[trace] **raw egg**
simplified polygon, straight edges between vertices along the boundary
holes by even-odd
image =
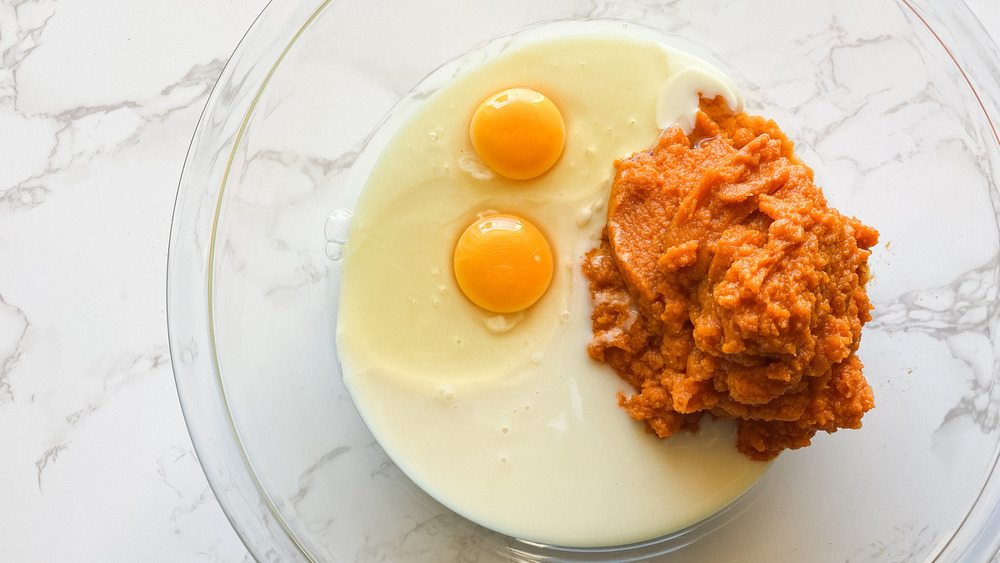
[[[481,160],[490,168],[501,175],[514,180],[525,180],[534,178],[546,172],[555,164],[563,150],[565,135],[565,124],[561,113],[549,97],[534,89],[520,87],[505,90],[489,97],[478,106],[470,122],[470,139]]]
[[[525,219],[509,214],[494,214],[481,218],[468,227],[460,237],[455,249],[454,260],[454,270],[457,283],[463,292],[472,302],[486,310],[498,313],[511,313],[523,310],[535,303],[547,289],[552,278],[553,264],[551,249],[546,239],[536,227]]]

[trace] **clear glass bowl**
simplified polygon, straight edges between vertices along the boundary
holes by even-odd
[[[998,174],[1000,149],[996,132],[1000,54],[964,4],[918,0],[843,0],[823,3],[770,0],[616,0],[605,2],[510,0],[501,3],[344,0],[324,3],[276,1],[268,5],[235,52],[211,96],[191,144],[174,211],[168,263],[168,322],[173,367],[187,424],[206,474],[228,517],[254,557],[261,561],[632,560],[659,554],[664,561],[988,561],[1000,547],[1000,477],[993,474],[1000,449],[998,367]],[[669,538],[608,550],[570,550],[532,544],[490,532],[452,513],[419,490],[396,467],[368,434],[342,384],[334,343],[343,219],[357,200],[360,150],[420,81],[443,64],[493,39],[552,21],[595,19],[651,28],[727,70],[744,89],[750,111],[771,117],[793,138],[834,205],[881,230],[882,240],[871,261],[874,319],[865,330],[860,354],[878,404],[859,430],[818,437],[810,448],[783,454],[750,494],[719,515]]]

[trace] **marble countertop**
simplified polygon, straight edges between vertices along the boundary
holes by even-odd
[[[0,561],[251,561],[212,494],[196,458],[181,415],[170,366],[165,319],[165,271],[170,222],[178,178],[193,131],[209,93],[234,47],[266,3],[262,0],[171,0],[167,1],[87,0],[71,2],[6,0],[0,4],[0,179],[0,417],[0,552]]]
[[[164,286],[169,229],[177,182],[190,138],[208,95],[233,48],[265,4],[265,0],[75,0],[3,0],[0,7],[0,311],[0,561],[251,561],[205,481],[186,430],[173,383],[167,343]],[[966,0],[994,36],[1000,39],[1000,5],[994,0]]]

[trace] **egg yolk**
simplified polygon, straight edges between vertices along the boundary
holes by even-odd
[[[512,88],[495,94],[480,104],[473,116],[470,125],[470,136],[472,144],[482,161],[499,175],[516,180],[525,180],[537,177],[551,168],[558,159],[563,149],[565,137],[565,125],[560,111],[548,97],[538,91],[527,88]]]
[[[481,218],[468,227],[459,238],[454,255],[454,271],[459,287],[472,302],[486,310],[498,313],[511,313],[526,309],[538,300],[547,290],[553,274],[553,261],[550,247],[546,239],[534,225],[522,218],[507,214],[496,214]]]

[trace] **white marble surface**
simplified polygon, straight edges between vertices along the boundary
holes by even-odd
[[[176,185],[190,137],[210,89],[236,43],[264,5],[265,0],[74,0],[2,0],[0,7],[0,275],[0,503],[0,561],[250,561],[250,557],[230,527],[206,483],[188,438],[174,388],[167,347],[164,296],[165,256]],[[996,37],[1000,39],[1000,4],[994,0],[966,0]]]

